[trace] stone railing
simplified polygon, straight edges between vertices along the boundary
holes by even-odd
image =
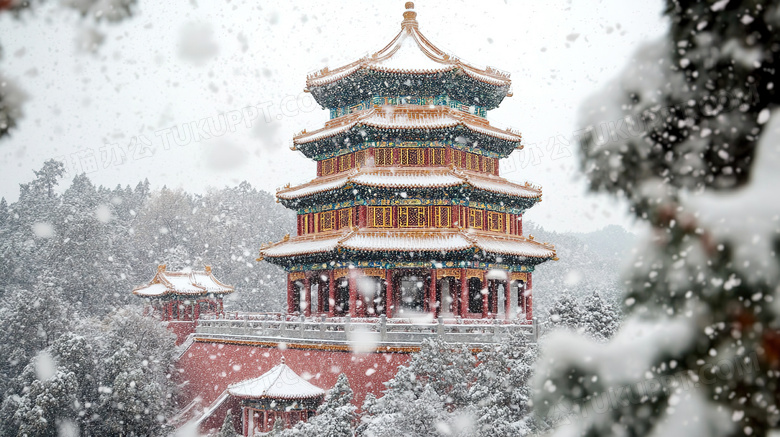
[[[331,318],[311,318],[266,314],[239,314],[217,319],[199,319],[195,336],[203,338],[236,338],[285,342],[347,344],[370,345],[374,347],[385,346],[402,346],[419,345],[424,339],[437,337],[448,343],[487,344],[499,342],[513,332],[523,333],[536,342],[538,330],[536,322],[526,324],[514,323],[510,321],[486,319],[444,319],[440,317],[436,320],[400,319],[384,317],[353,319],[349,317]]]

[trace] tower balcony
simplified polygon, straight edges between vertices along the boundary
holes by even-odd
[[[536,320],[471,319],[438,317],[388,318],[384,315],[374,318],[328,317],[324,316],[310,317],[278,314],[228,313],[220,317],[206,316],[199,321],[194,340],[232,344],[265,346],[296,349],[363,352],[414,352],[424,339],[438,338],[448,343],[461,343],[476,346],[498,343],[512,334],[526,335],[535,342],[538,336],[538,328]]]

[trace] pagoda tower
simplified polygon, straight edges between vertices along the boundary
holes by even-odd
[[[330,120],[320,129],[302,132],[293,138],[293,148],[317,163],[317,178],[302,185],[278,190],[278,201],[297,212],[297,232],[279,242],[261,247],[259,259],[282,266],[288,274],[287,313],[302,315],[405,318],[425,313],[444,320],[498,318],[529,324],[532,318],[532,276],[535,265],[556,258],[554,247],[523,236],[522,218],[525,211],[541,200],[541,188],[527,184],[519,185],[499,177],[499,160],[522,148],[520,133],[490,125],[485,115],[512,93],[510,75],[490,67],[480,69],[438,49],[420,32],[413,3],[407,2],[400,31],[387,46],[373,54],[336,69],[325,68],[307,77],[307,89],[321,106],[330,110]]]

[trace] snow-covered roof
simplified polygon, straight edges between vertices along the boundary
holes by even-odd
[[[511,82],[509,75],[489,67],[482,69],[471,65],[456,57],[446,53],[431,43],[419,30],[415,12],[412,7],[407,6],[401,30],[387,46],[377,52],[342,67],[331,70],[325,68],[307,77],[307,87],[314,87],[326,85],[347,77],[362,69],[402,74],[434,74],[458,69],[473,79],[495,86],[509,86]]]
[[[468,229],[447,229],[438,228],[432,229],[398,230],[354,229],[292,237],[260,249],[260,257],[273,258],[331,252],[340,249],[374,252],[385,251],[428,251],[432,252],[449,251],[460,251],[474,248],[492,253],[547,259],[552,259],[557,256],[553,247],[521,236]]]
[[[332,137],[351,130],[358,131],[364,127],[371,127],[379,129],[440,129],[460,126],[480,134],[506,141],[520,143],[522,139],[521,135],[511,130],[498,128],[491,125],[486,119],[446,106],[397,105],[371,108],[328,121],[323,128],[310,132],[304,132],[294,137],[293,141],[296,146]]]
[[[233,287],[222,283],[213,276],[210,266],[206,266],[205,271],[167,271],[165,265],[160,265],[155,276],[148,284],[138,287],[133,290],[133,294],[148,297],[155,297],[172,294],[179,295],[229,294],[235,291]]]
[[[261,376],[256,378],[250,379],[229,385],[227,390],[232,396],[240,398],[249,399],[271,398],[272,399],[307,399],[319,397],[326,395],[324,390],[310,383],[296,373],[282,361],[282,362]]]
[[[364,167],[352,171],[330,176],[317,178],[307,183],[293,187],[281,189],[277,192],[277,198],[285,200],[291,200],[354,185],[383,188],[436,188],[460,186],[470,186],[476,189],[515,197],[532,199],[541,197],[541,189],[527,184],[522,185],[513,183],[497,176],[445,167],[392,168],[382,167]]]

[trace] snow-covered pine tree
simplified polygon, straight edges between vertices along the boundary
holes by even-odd
[[[582,162],[592,190],[615,193],[629,200],[633,212],[653,226],[653,238],[639,251],[630,273],[625,303],[626,321],[609,345],[591,344],[564,334],[547,339],[538,379],[539,395],[535,407],[547,409],[566,404],[577,406],[573,420],[560,431],[560,435],[675,435],[744,436],[776,434],[780,425],[780,310],[777,285],[780,281],[778,207],[772,200],[778,185],[780,127],[777,59],[780,45],[780,4],[768,1],[716,1],[668,0],[666,11],[671,23],[669,34],[659,42],[642,48],[636,60],[613,86],[586,104],[589,133],[582,137]],[[613,388],[626,396],[610,403],[603,395]],[[604,414],[583,414],[599,408]],[[727,197],[718,193],[732,190]]]
[[[215,437],[236,437],[237,435],[234,428],[232,411],[230,409],[226,415],[222,425],[219,431]]]
[[[588,298],[583,308],[583,323],[586,333],[597,339],[601,339],[608,340],[614,335],[619,326],[619,321],[620,317],[617,309],[607,302],[603,300],[598,292],[594,291],[592,295]]]
[[[496,345],[487,347],[477,355],[479,364],[474,368],[470,395],[475,422],[471,435],[488,436],[523,436],[531,434],[534,430],[533,418],[530,414],[531,408],[531,391],[529,383],[537,355],[536,345],[524,333],[512,333],[507,339]]]
[[[555,302],[549,311],[548,322],[548,328],[565,328],[574,331],[580,330],[583,324],[583,314],[577,301],[567,293],[563,293]]]
[[[346,375],[341,373],[334,385],[328,392],[323,402],[319,407],[315,416],[305,422],[299,424],[293,429],[287,431],[283,435],[290,437],[350,437],[354,435],[357,416],[355,412],[356,408],[352,403],[353,393]]]
[[[469,406],[469,390],[475,359],[471,352],[465,346],[448,344],[438,339],[426,339],[421,346],[421,350],[413,355],[411,360],[406,366],[400,366],[394,378],[384,384],[388,387],[379,399],[370,398],[370,403],[363,406],[361,429],[364,434],[370,436],[386,436],[404,434],[403,429],[411,435],[437,435],[427,427],[435,425],[452,428],[452,433],[456,432],[457,425],[448,422],[454,417],[450,412],[463,409]],[[418,423],[422,414],[434,421],[426,424]],[[442,411],[434,411],[437,407]]]

